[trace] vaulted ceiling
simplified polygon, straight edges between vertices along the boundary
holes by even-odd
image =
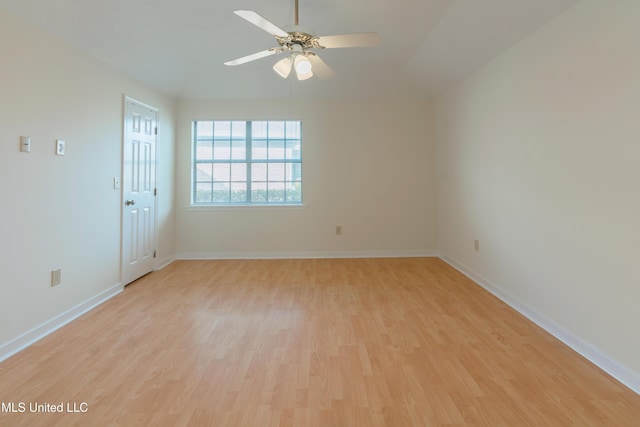
[[[384,43],[379,47],[323,50],[320,55],[337,74],[333,79],[322,81],[316,78],[298,83],[292,75],[285,81],[270,69],[279,57],[270,57],[236,67],[226,67],[222,62],[276,46],[273,37],[233,14],[236,9],[253,10],[280,27],[294,24],[294,0],[0,0],[0,6],[31,21],[108,64],[162,91],[180,98],[211,99],[353,96],[406,94],[421,95],[439,93],[462,79],[580,0],[300,0],[300,25],[314,30],[317,36],[374,31],[382,37]]]

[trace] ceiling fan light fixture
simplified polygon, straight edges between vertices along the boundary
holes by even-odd
[[[281,77],[286,79],[289,75],[292,69],[293,63],[291,59],[292,58],[286,57],[276,63],[273,67],[277,74],[279,74]]]
[[[301,81],[306,80],[310,78],[314,75],[313,71],[310,70],[308,73],[304,74],[299,73],[296,71],[297,78]]]
[[[295,55],[294,64],[295,69],[298,76],[304,75],[308,74],[312,72],[312,67],[311,63],[307,57],[303,54]]]

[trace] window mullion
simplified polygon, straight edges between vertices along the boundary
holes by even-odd
[[[245,157],[247,162],[247,173],[246,177],[247,183],[247,194],[246,199],[247,203],[252,203],[252,191],[251,187],[252,177],[252,122],[247,120],[246,125],[246,153]]]
[[[266,123],[266,180],[265,203],[269,204],[269,195],[270,179],[269,172],[270,158],[269,154],[270,144],[270,123],[268,120]]]
[[[192,181],[191,196],[192,204],[196,203],[197,199],[197,187],[198,183],[197,176],[197,166],[196,164],[198,159],[197,156],[197,140],[198,136],[197,131],[197,123],[195,120],[192,124],[192,133],[193,137],[192,150]]]
[[[284,135],[283,133],[284,139],[283,144],[284,152],[283,150],[284,178],[284,187],[283,196],[285,203],[288,198],[288,189],[287,185],[288,173],[289,167],[287,159],[287,144],[288,138],[287,127],[287,123],[285,120],[284,129]]]
[[[233,147],[233,138],[234,134],[233,129],[233,122],[229,121],[229,128],[230,129],[229,136],[229,158],[227,161],[229,166],[228,183],[229,189],[228,196],[228,203],[232,202],[233,187],[232,176],[232,163],[233,153],[232,155]]]

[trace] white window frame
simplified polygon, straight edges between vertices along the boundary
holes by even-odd
[[[277,207],[304,207],[302,187],[302,120],[212,120],[193,120],[192,125],[192,154],[191,169],[190,206],[196,208]],[[216,136],[215,131],[209,136],[200,138],[198,134],[198,123],[210,123],[213,130],[217,123],[236,125],[244,123],[244,158],[234,158],[233,149],[233,130],[229,136],[229,157],[216,158],[215,147]],[[240,165],[241,170],[245,164],[245,181],[235,181],[231,170],[234,164]],[[245,185],[246,200],[234,200],[233,184]],[[258,181],[253,179],[254,166],[265,164],[266,179]],[[220,165],[218,171],[229,165],[229,180],[216,180],[215,164]],[[254,158],[253,145],[257,140],[265,144],[264,158]],[[253,123],[266,125],[266,137],[260,138],[253,135]],[[267,129],[276,125],[283,125],[285,130],[283,137],[273,137]],[[215,186],[224,187],[226,183],[229,188],[229,197],[225,200],[216,200],[216,192],[221,195],[223,190],[215,190]],[[199,157],[199,144],[205,144],[211,142],[211,156]],[[210,179],[203,179],[202,169],[197,166],[201,165],[207,170],[207,165],[211,165]],[[280,179],[269,179],[272,172],[282,168]],[[270,148],[270,141],[279,142],[283,150]],[[290,125],[295,130],[297,124],[297,131],[291,138],[286,135]],[[264,194],[263,199],[254,200],[261,190]],[[271,154],[282,151],[281,157],[272,158]],[[211,186],[210,197],[207,194],[206,186]],[[282,191],[282,197],[271,198],[272,194],[277,196]],[[295,144],[295,150],[287,144]],[[255,189],[261,186],[265,189]]]

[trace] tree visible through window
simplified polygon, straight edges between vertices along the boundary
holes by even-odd
[[[301,138],[301,121],[193,121],[193,173],[192,204],[198,205],[302,204]]]

